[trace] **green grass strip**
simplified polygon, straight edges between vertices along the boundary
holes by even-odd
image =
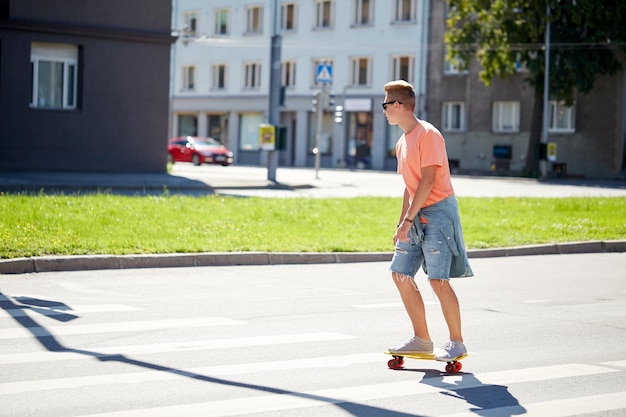
[[[193,197],[164,194],[160,196],[140,196],[130,197],[105,194],[83,195],[0,195],[0,258],[9,258],[54,255],[105,254],[136,254],[257,251],[270,252],[376,252],[393,250],[392,239],[401,206],[401,199],[368,197],[343,199],[288,198],[284,199],[241,198],[218,196]],[[626,198],[459,198],[459,202],[466,244],[469,249],[594,240],[620,240],[626,238]]]

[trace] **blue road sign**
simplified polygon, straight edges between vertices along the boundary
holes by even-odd
[[[317,69],[316,82],[319,83],[332,83],[332,65],[328,64],[318,64]]]

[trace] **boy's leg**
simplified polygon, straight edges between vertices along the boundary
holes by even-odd
[[[419,246],[413,245],[409,242],[398,241],[391,265],[392,277],[398,289],[406,311],[410,318],[413,329],[414,336],[412,337],[402,345],[388,349],[391,351],[409,353],[433,353],[433,345],[428,330],[425,317],[425,309],[421,294],[417,286],[413,277],[417,271],[423,259],[423,255]]]
[[[420,292],[412,276],[392,272],[392,276],[398,289],[406,311],[407,311],[413,327],[414,335],[425,341],[431,341],[425,317],[425,306]]]
[[[453,289],[448,280],[442,279],[429,279],[430,283],[440,302],[443,314],[449,330],[450,340],[463,343],[463,339],[461,327],[461,323],[460,308],[458,299]]]
[[[439,300],[441,305],[442,310],[449,332],[450,340],[443,345],[443,352],[437,355],[437,360],[446,360],[453,359],[467,352],[463,342],[459,301],[448,279],[449,277],[452,258],[452,253],[445,237],[437,228],[427,226],[425,228],[423,248],[430,284]]]

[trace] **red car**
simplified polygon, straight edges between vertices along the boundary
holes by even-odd
[[[168,143],[168,160],[173,163],[176,162],[191,162],[195,165],[200,165],[204,163],[213,164],[219,164],[226,166],[233,164],[233,153],[216,139],[209,137],[202,137],[183,136],[170,139]]]

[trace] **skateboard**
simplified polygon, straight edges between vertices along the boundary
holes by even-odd
[[[416,359],[423,360],[436,360],[436,356],[434,353],[428,354],[402,354],[392,353],[388,351],[383,352],[394,357],[388,361],[388,367],[391,369],[402,369],[404,364],[404,358]],[[445,368],[446,372],[451,374],[459,372],[462,368],[462,365],[460,361],[468,356],[467,353],[448,361]]]

